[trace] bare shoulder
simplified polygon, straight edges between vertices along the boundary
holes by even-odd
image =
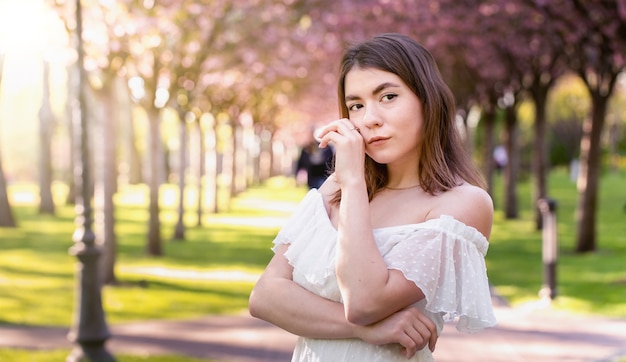
[[[443,215],[448,215],[467,225],[475,228],[483,234],[487,238],[489,238],[493,221],[493,202],[489,194],[482,188],[465,183],[439,195],[435,207],[429,212],[429,218],[437,218]]]

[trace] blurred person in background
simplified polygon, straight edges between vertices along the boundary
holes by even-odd
[[[319,141],[317,141],[311,136],[311,141],[303,147],[296,165],[296,177],[299,181],[302,178],[306,177],[306,182],[309,189],[319,189],[330,174],[332,170],[332,163],[334,155],[332,147],[319,148]]]

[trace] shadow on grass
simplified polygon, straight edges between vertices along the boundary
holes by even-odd
[[[36,278],[45,278],[47,279],[54,278],[66,280],[74,276],[74,271],[53,271],[48,268],[42,269],[35,269],[39,266],[35,265],[29,268],[13,266],[2,265],[0,268],[0,275],[10,275],[19,279]]]

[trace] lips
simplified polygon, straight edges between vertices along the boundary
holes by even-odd
[[[391,137],[387,137],[378,136],[374,137],[373,137],[369,139],[368,139],[367,143],[370,144],[374,144],[381,143],[384,141],[388,140]]]

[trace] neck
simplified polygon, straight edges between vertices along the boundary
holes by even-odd
[[[416,188],[420,186],[420,184],[418,183],[416,184],[415,184],[407,186],[398,186],[394,187],[386,186],[383,188],[390,190],[397,190],[395,191],[406,190]]]
[[[392,190],[399,190],[410,189],[420,186],[418,160],[413,157],[407,157],[387,164],[387,182],[385,188]]]

